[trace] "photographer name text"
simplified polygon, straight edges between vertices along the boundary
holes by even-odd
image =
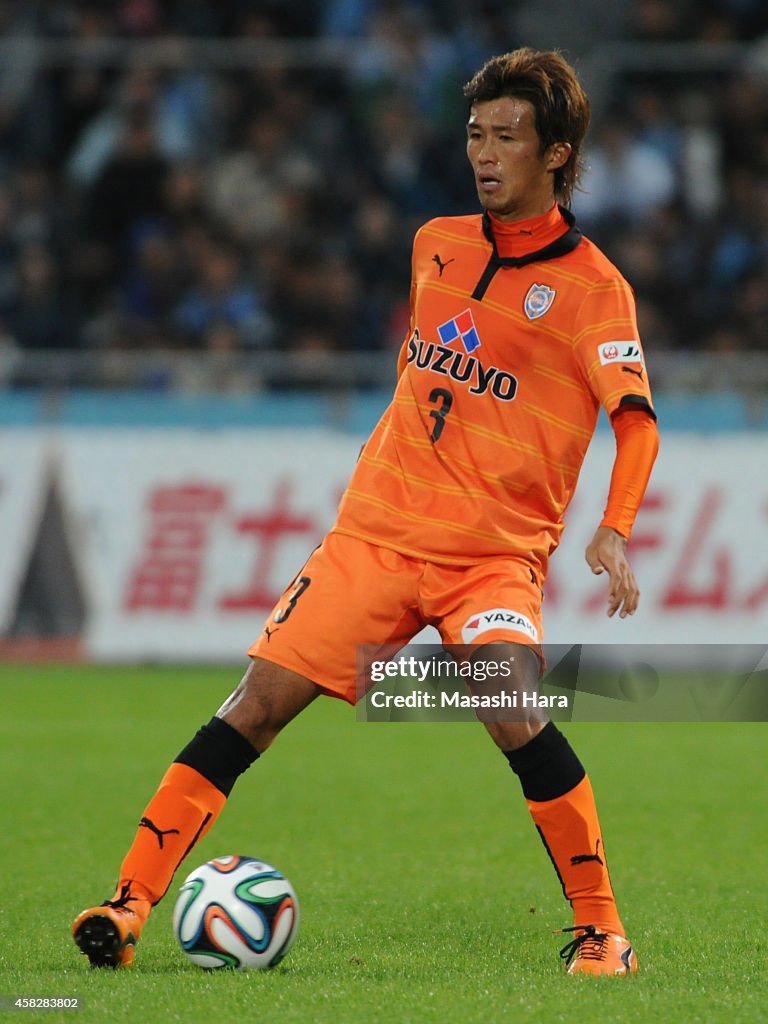
[[[442,692],[438,693],[422,690],[414,690],[407,694],[389,694],[379,691],[370,693],[371,706],[378,709],[385,708],[463,709],[502,708],[516,709],[535,708],[543,709],[568,708],[568,698],[564,695],[550,695],[513,691],[503,691],[488,695],[453,692]]]

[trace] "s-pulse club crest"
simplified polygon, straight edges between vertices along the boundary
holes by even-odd
[[[550,308],[556,296],[556,290],[544,284],[533,283],[529,289],[524,300],[524,312],[529,320],[534,320],[539,318],[545,314]]]

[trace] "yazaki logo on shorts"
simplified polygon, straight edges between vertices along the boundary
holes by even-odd
[[[605,365],[624,362],[643,363],[642,350],[638,341],[632,340],[625,340],[602,343],[597,348],[601,364]]]
[[[464,643],[472,643],[477,637],[491,630],[500,629],[523,633],[535,642],[539,640],[537,629],[525,615],[513,610],[502,608],[494,608],[471,615],[462,628],[462,639]]]

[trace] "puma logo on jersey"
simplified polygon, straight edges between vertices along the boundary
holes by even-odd
[[[455,261],[455,258],[452,258],[447,261],[443,262],[440,257],[436,252],[432,258],[432,261],[436,263],[439,269],[439,276],[442,277],[444,269],[451,263]]]
[[[513,375],[494,366],[485,368],[477,357],[433,342],[426,342],[420,338],[418,327],[408,341],[408,363],[413,363],[418,370],[425,370],[448,377],[460,384],[467,386],[470,394],[479,396],[489,392],[496,398],[502,401],[512,401],[516,396],[518,381]]]

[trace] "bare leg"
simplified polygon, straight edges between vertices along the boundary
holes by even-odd
[[[269,747],[280,730],[315,699],[320,694],[320,688],[308,679],[265,659],[254,658],[238,686],[217,712],[217,717],[225,721],[247,739],[256,750],[262,753]]]
[[[492,660],[510,663],[513,675],[503,678],[503,689],[507,691],[517,691],[520,700],[523,693],[532,694],[538,692],[540,665],[538,657],[534,650],[523,644],[497,642],[481,646],[474,654],[472,660]],[[542,730],[549,720],[546,713],[537,708],[526,709],[521,706],[513,712],[491,711],[478,716],[500,750],[509,751],[518,749],[528,743]],[[497,720],[506,716],[508,720]]]

